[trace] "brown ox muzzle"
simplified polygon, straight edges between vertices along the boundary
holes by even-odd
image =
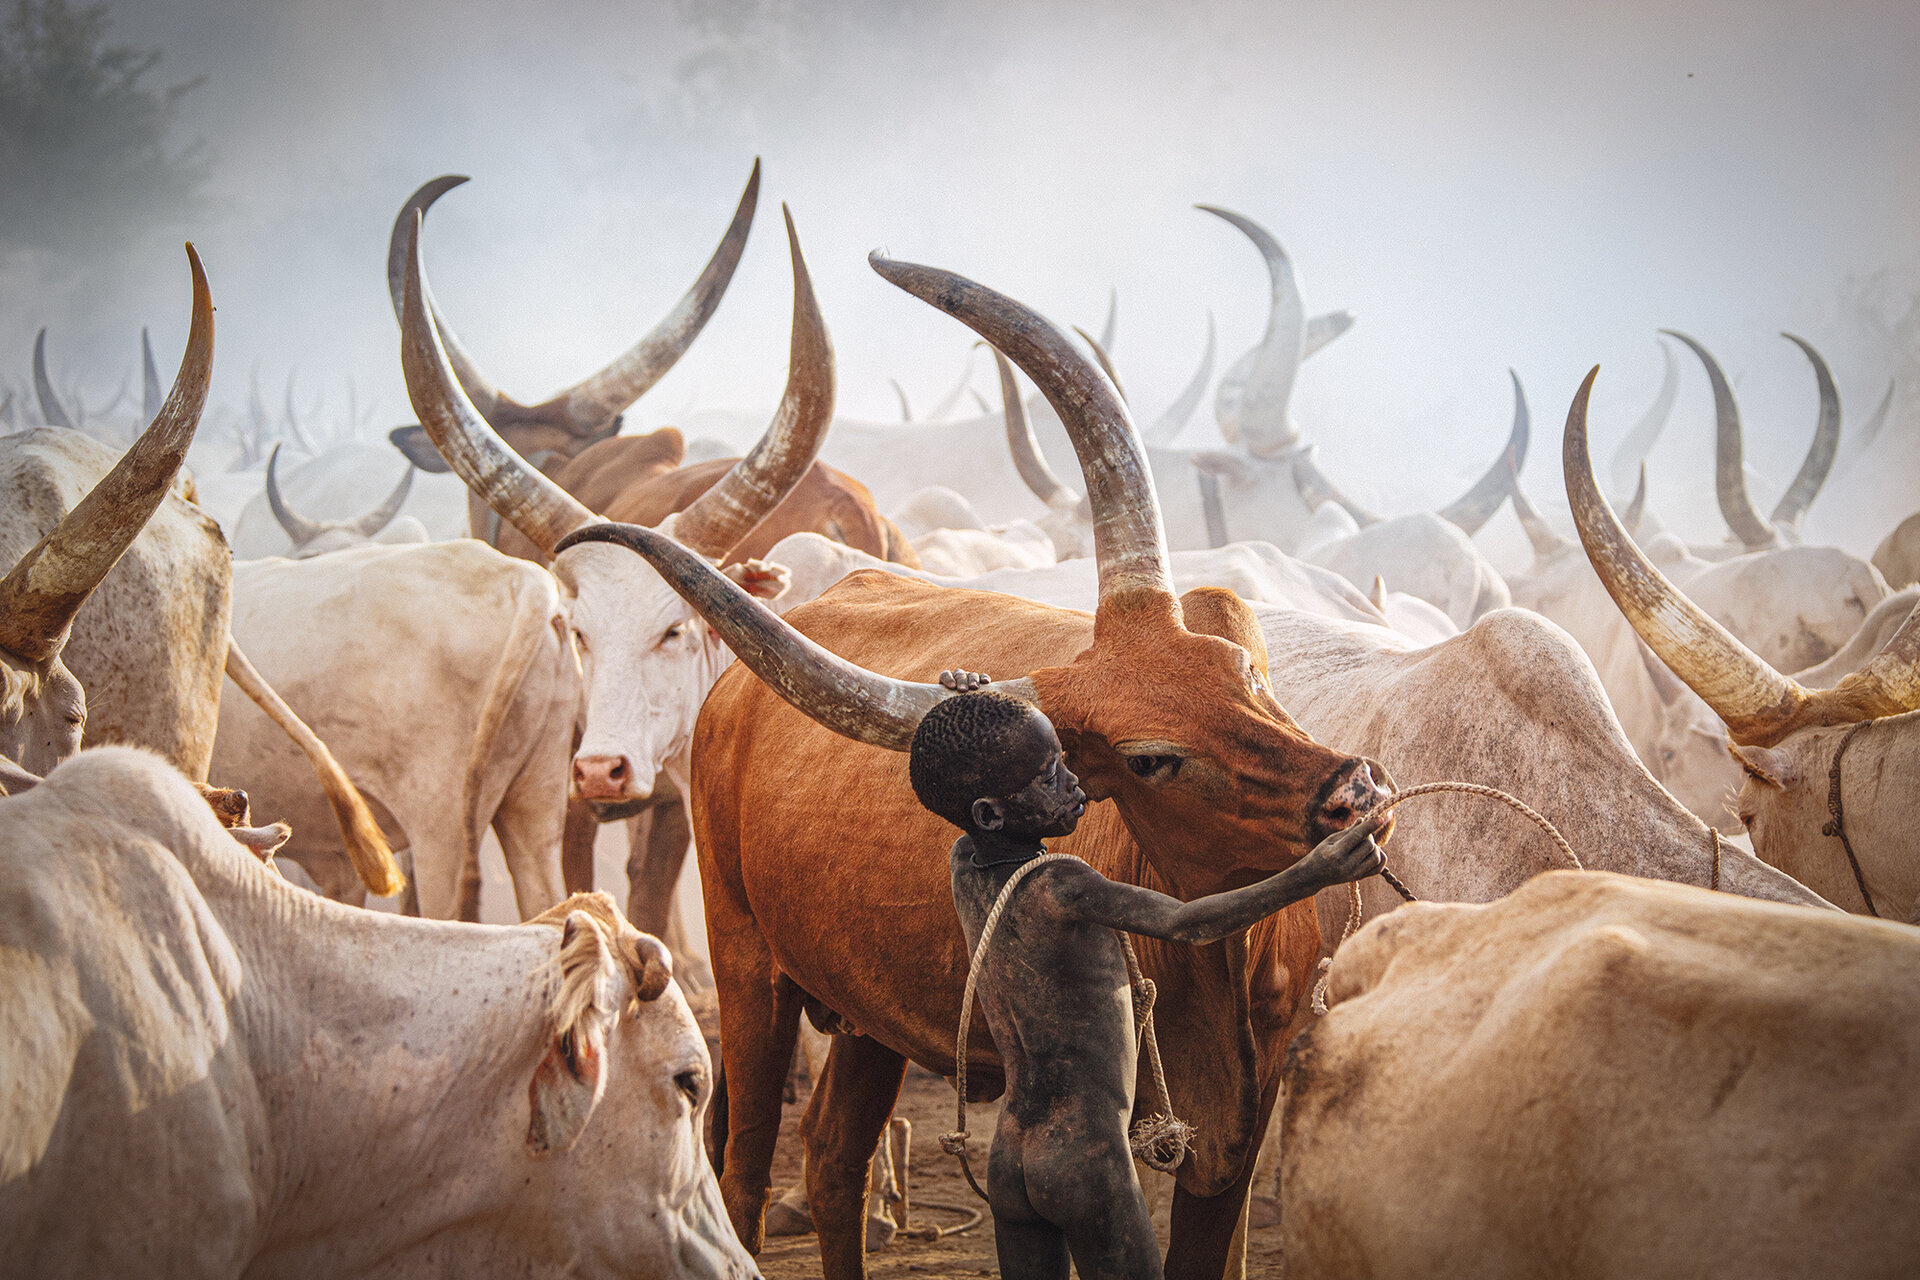
[[[1308,811],[1309,839],[1314,844],[1362,820],[1391,795],[1391,783],[1383,787],[1375,778],[1376,763],[1356,757],[1331,776]],[[1378,835],[1379,842],[1384,843],[1391,831],[1391,818]]]

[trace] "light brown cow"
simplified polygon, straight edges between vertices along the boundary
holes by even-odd
[[[1920,936],[1904,927],[1603,874],[1554,872],[1489,905],[1415,903],[1374,923],[1343,947],[1330,972],[1330,1014],[1292,1043],[1287,1056],[1282,1219],[1288,1274],[1317,1280],[1470,1277],[1481,1280],[1581,1277],[1892,1277],[1912,1275],[1920,1243]]]
[[[1582,386],[1570,409],[1562,455],[1567,489],[1581,537],[1597,574],[1640,637],[1726,723],[1735,756],[1749,776],[1735,803],[1761,857],[1840,905],[1901,920],[1909,919],[1920,901],[1920,861],[1913,858],[1913,778],[1920,775],[1920,717],[1908,713],[1920,709],[1920,612],[1910,616],[1879,654],[1830,690],[1808,690],[1759,657],[1668,581],[1625,534],[1595,484],[1587,450],[1587,404],[1597,367]],[[1836,791],[1842,813],[1830,811]]]
[[[905,748],[921,713],[946,693],[928,680],[956,661],[1031,675],[996,686],[1035,702],[1052,720],[1094,806],[1065,848],[1112,875],[1191,898],[1289,864],[1323,836],[1369,809],[1381,796],[1365,762],[1318,746],[1293,723],[1267,688],[1259,629],[1231,593],[1204,588],[1176,598],[1142,445],[1110,382],[1049,323],[1020,304],[947,272],[874,258],[881,275],[972,325],[1031,375],[1071,428],[1094,509],[1100,596],[1095,616],[863,571],[792,614],[789,627],[667,536],[634,526],[592,526],[573,539],[618,542],[641,553],[725,635],[739,660],[708,696],[694,741],[695,830],[719,991],[729,1110],[721,1183],[730,1214],[750,1249],[759,1247],[784,1081],[803,1004],[813,1000],[859,1032],[837,1037],[805,1122],[809,1197],[828,1277],[863,1275],[864,1179],[910,1059],[949,1075],[967,953],[939,855],[952,831],[919,806],[907,784]],[[1141,944],[1141,962],[1159,985],[1159,1035],[1174,1109],[1199,1128],[1177,1175],[1169,1275],[1215,1279],[1225,1268],[1277,1080],[1281,1033],[1306,993],[1320,942],[1310,906],[1299,904],[1237,938],[1204,948]],[[969,1045],[970,1094],[985,1099],[1002,1089],[998,1061],[982,1026]]]

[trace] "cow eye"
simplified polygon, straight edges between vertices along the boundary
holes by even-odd
[[[674,625],[666,630],[662,638],[662,642],[678,639],[683,633],[683,625]]]
[[[702,1080],[699,1071],[690,1069],[676,1074],[674,1078],[675,1085],[691,1105],[698,1103]]]
[[[1181,763],[1181,758],[1176,755],[1135,755],[1128,757],[1128,766],[1137,777],[1146,778],[1165,770],[1168,778],[1177,776]]]

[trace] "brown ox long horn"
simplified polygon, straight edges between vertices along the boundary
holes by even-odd
[[[831,340],[820,312],[790,212],[782,205],[794,274],[789,374],[781,404],[765,434],[724,477],[673,518],[672,535],[697,552],[719,561],[753,531],[802,479],[812,465],[832,417],[835,395],[835,365]]]
[[[1059,480],[1042,453],[1019,395],[1012,364],[995,348],[994,353],[1002,394],[1007,442],[1017,470],[1023,481],[1036,497],[1051,508],[1060,500],[1077,504],[1080,498]]]
[[[1169,446],[1185,428],[1203,395],[1213,367],[1216,345],[1216,334],[1213,313],[1208,310],[1208,336],[1198,370],[1174,402],[1154,423],[1143,431],[1143,440],[1150,445],[1162,447]]]
[[[1087,488],[1086,501],[1091,507],[1102,607],[1121,596],[1141,592],[1173,597],[1164,531],[1152,481],[1138,433],[1111,383],[1050,322],[1019,302],[949,271],[886,259],[876,252],[868,257],[875,271],[897,286],[963,321],[1024,370],[1058,413],[1073,442]]]
[[[409,238],[416,217],[422,218],[440,196],[471,179],[464,175],[443,175],[424,184],[410,197],[396,217],[390,236],[387,270],[390,298],[397,323],[403,321],[405,283]],[[503,409],[523,407],[502,392],[478,367],[455,334],[445,322],[429,292],[427,306],[454,373],[464,393],[484,418],[491,422]]]
[[[614,543],[640,554],[717,632],[738,659],[794,707],[844,737],[892,750],[906,751],[922,715],[952,692],[938,685],[911,682],[878,675],[836,656],[799,633],[705,560],[661,531],[631,524],[601,523],[570,533],[557,550],[589,542]],[[1038,699],[1029,682],[1021,680],[991,686],[1034,703]]]
[[[474,492],[547,555],[561,536],[596,519],[593,513],[522,458],[494,432],[460,388],[430,318],[420,252],[420,215],[416,213],[409,240],[402,315],[402,368],[412,404],[423,428],[452,468]]]
[[[79,609],[140,533],[169,490],[191,444],[208,392],[213,348],[213,307],[201,263],[191,243],[187,245],[193,292],[191,329],[178,375],[161,412],[100,482],[0,580],[0,648],[28,662],[42,662],[57,654]]]
[[[1753,508],[1745,483],[1742,434],[1738,410],[1727,380],[1717,360],[1697,341],[1684,333],[1669,329],[1660,331],[1687,344],[1704,365],[1711,384],[1716,414],[1716,495],[1724,519],[1747,550],[1761,550],[1777,544],[1777,533]]]
[[[1679,384],[1679,366],[1672,347],[1662,340],[1659,345],[1663,361],[1663,374],[1660,389],[1646,413],[1615,449],[1611,463],[1612,491],[1618,493],[1626,489],[1631,482],[1636,468],[1643,463],[1665,426],[1676,398]]]
[[[1267,329],[1247,372],[1233,412],[1240,435],[1251,452],[1264,456],[1280,456],[1297,443],[1299,435],[1290,418],[1291,393],[1303,358],[1307,323],[1295,271],[1287,253],[1267,230],[1244,216],[1215,206],[1197,204],[1196,208],[1225,220],[1246,235],[1260,253],[1269,271],[1271,300]]]
[[[1117,372],[1104,346],[1082,328],[1075,326],[1075,330],[1088,345],[1101,369],[1113,385],[1122,402],[1126,403],[1128,398],[1118,377]]]
[[[36,336],[33,354],[33,380],[43,422],[50,427],[73,428],[75,424],[62,406],[47,374],[44,350],[47,329],[43,326]]]
[[[277,442],[271,451],[265,479],[265,490],[271,512],[286,533],[296,549],[329,531],[334,526],[307,518],[294,511],[285,500],[277,479],[277,459],[283,445]]]
[[[1783,332],[1782,336],[1797,344],[1812,363],[1818,384],[1819,412],[1814,438],[1797,474],[1771,514],[1772,523],[1797,526],[1831,472],[1838,449],[1841,427],[1841,406],[1836,386],[1826,361],[1810,343],[1796,335]]]
[[[141,334],[143,373],[143,419],[149,423],[157,416],[163,403],[163,395],[147,328],[143,327]]]
[[[1509,439],[1502,453],[1468,492],[1437,514],[1454,524],[1470,536],[1476,534],[1492,516],[1509,494],[1509,474],[1517,475],[1524,467],[1530,432],[1530,415],[1523,387],[1516,371],[1509,369],[1514,391],[1514,410]]]
[[[361,536],[371,538],[378,534],[397,517],[408,499],[415,470],[410,460],[401,479],[381,505],[346,526]]]

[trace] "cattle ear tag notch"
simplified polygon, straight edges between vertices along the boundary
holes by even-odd
[[[608,993],[617,986],[618,972],[604,932],[586,911],[574,910],[566,916],[559,953],[560,988],[553,1002],[554,1028],[549,1048],[536,1069],[529,1086],[530,1118],[526,1145],[534,1155],[543,1155],[567,1151],[576,1143],[606,1088],[606,1042]]]

